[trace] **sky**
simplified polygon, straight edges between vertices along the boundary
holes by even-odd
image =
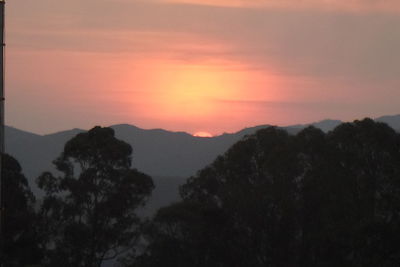
[[[106,126],[123,123],[132,124],[142,128],[163,128],[168,130],[215,135],[261,124],[286,125],[318,121],[326,118],[348,120],[400,113],[400,1],[396,0],[151,0],[71,0],[65,1],[43,0],[13,0],[6,3],[6,124],[17,128],[43,134],[74,128],[89,129],[96,125]]]

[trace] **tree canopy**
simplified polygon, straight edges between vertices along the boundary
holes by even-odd
[[[38,179],[38,184],[46,193],[41,209],[43,231],[47,238],[47,265],[52,266],[70,266],[99,267],[105,260],[113,259],[128,249],[132,249],[138,239],[141,222],[136,213],[137,208],[143,206],[154,187],[151,177],[131,168],[131,159],[132,149],[129,144],[115,138],[114,131],[110,128],[96,127],[87,132],[79,134],[65,144],[64,150],[54,163],[60,175],[56,176],[48,172],[42,174]]]
[[[342,124],[327,134],[313,127],[307,127],[294,136],[277,127],[268,127],[244,138],[187,181],[180,189],[182,200],[160,209],[151,221],[143,223],[136,210],[145,204],[154,187],[151,177],[132,168],[132,148],[126,143],[115,138],[113,129],[96,127],[87,132],[79,134],[66,143],[63,152],[54,162],[57,169],[55,174],[44,172],[36,181],[45,194],[37,213],[34,208],[36,203],[18,162],[10,156],[4,155],[5,200],[6,210],[3,263],[7,266],[56,266],[99,267],[107,260],[123,255],[119,265],[133,267],[187,267],[263,266],[280,267],[362,267],[366,266],[397,267],[400,259],[400,134],[385,124],[366,119]]]
[[[400,135],[385,124],[365,119],[351,123],[345,123],[327,134],[313,127],[309,127],[294,135],[290,135],[284,130],[274,127],[263,129],[237,143],[210,165],[200,171],[181,187],[182,202],[173,205],[160,210],[149,227],[146,236],[149,244],[144,253],[131,259],[127,266],[271,266],[275,267],[302,266],[396,266],[400,261],[400,160]]]
[[[38,221],[37,217],[34,210],[35,199],[28,185],[27,179],[22,172],[21,166],[16,159],[6,154],[2,155],[3,173],[3,189],[4,196],[2,196],[4,201],[3,226],[3,241],[2,262],[4,266],[17,267],[26,266],[40,262],[42,258],[42,252],[40,248],[40,242],[39,235],[34,226]]]

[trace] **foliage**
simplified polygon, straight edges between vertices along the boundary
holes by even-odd
[[[27,178],[23,175],[21,167],[17,161],[11,156],[4,154],[2,158],[3,170],[3,178],[4,196],[3,196],[5,211],[3,215],[3,230],[4,228],[3,239],[4,245],[2,253],[3,257],[3,265],[10,267],[14,266],[17,267],[26,266],[40,262],[42,255],[39,245],[39,236],[36,228],[37,218],[34,209],[35,199],[28,185]]]
[[[48,266],[83,266],[87,267],[98,266],[106,260],[113,259],[128,249],[132,248],[138,237],[138,232],[141,222],[135,212],[137,208],[144,205],[154,186],[150,177],[131,168],[131,157],[132,149],[128,144],[115,138],[114,131],[110,128],[96,127],[87,132],[79,134],[65,144],[63,153],[53,162],[61,175],[56,177],[50,173],[44,173],[38,179],[38,184],[46,193],[41,209],[43,221],[43,232],[46,236],[48,249],[47,262]]]
[[[277,266],[325,266],[396,266],[400,260],[400,170],[400,135],[386,125],[367,119],[341,125],[328,134],[310,126],[293,136],[280,129],[272,127],[258,131],[255,135],[248,136],[236,144],[226,153],[189,180],[181,189],[183,201],[160,210],[154,219],[146,235],[149,244],[145,252],[131,259],[127,266]]]

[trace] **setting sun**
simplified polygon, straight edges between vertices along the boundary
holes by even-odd
[[[209,133],[204,131],[199,131],[201,132],[195,132],[197,133],[193,134],[193,136],[198,137],[208,138],[213,137],[213,135]]]

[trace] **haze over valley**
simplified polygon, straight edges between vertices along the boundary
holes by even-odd
[[[245,136],[254,133],[258,130],[269,126],[263,125],[244,129],[235,133],[228,133],[210,138],[196,137],[184,132],[175,132],[159,129],[146,130],[126,124],[110,126],[115,130],[116,137],[130,144],[133,149],[133,167],[152,176],[155,182],[156,186],[149,204],[150,211],[145,214],[150,214],[160,207],[178,200],[178,187],[184,183],[187,178],[195,174],[199,170],[212,163],[218,155],[221,155],[231,146]],[[41,197],[41,193],[35,184],[35,180],[42,172],[50,170],[55,171],[52,161],[59,156],[66,142],[85,130],[79,129],[74,129],[46,135],[40,135],[19,130],[12,127],[6,127],[6,151],[20,162],[24,172],[29,179],[29,183],[34,193]],[[342,122],[338,120],[326,120],[310,124],[328,133]],[[395,129],[400,130],[400,115],[377,117],[376,121],[385,122]],[[309,124],[300,125],[282,127],[294,135]]]

